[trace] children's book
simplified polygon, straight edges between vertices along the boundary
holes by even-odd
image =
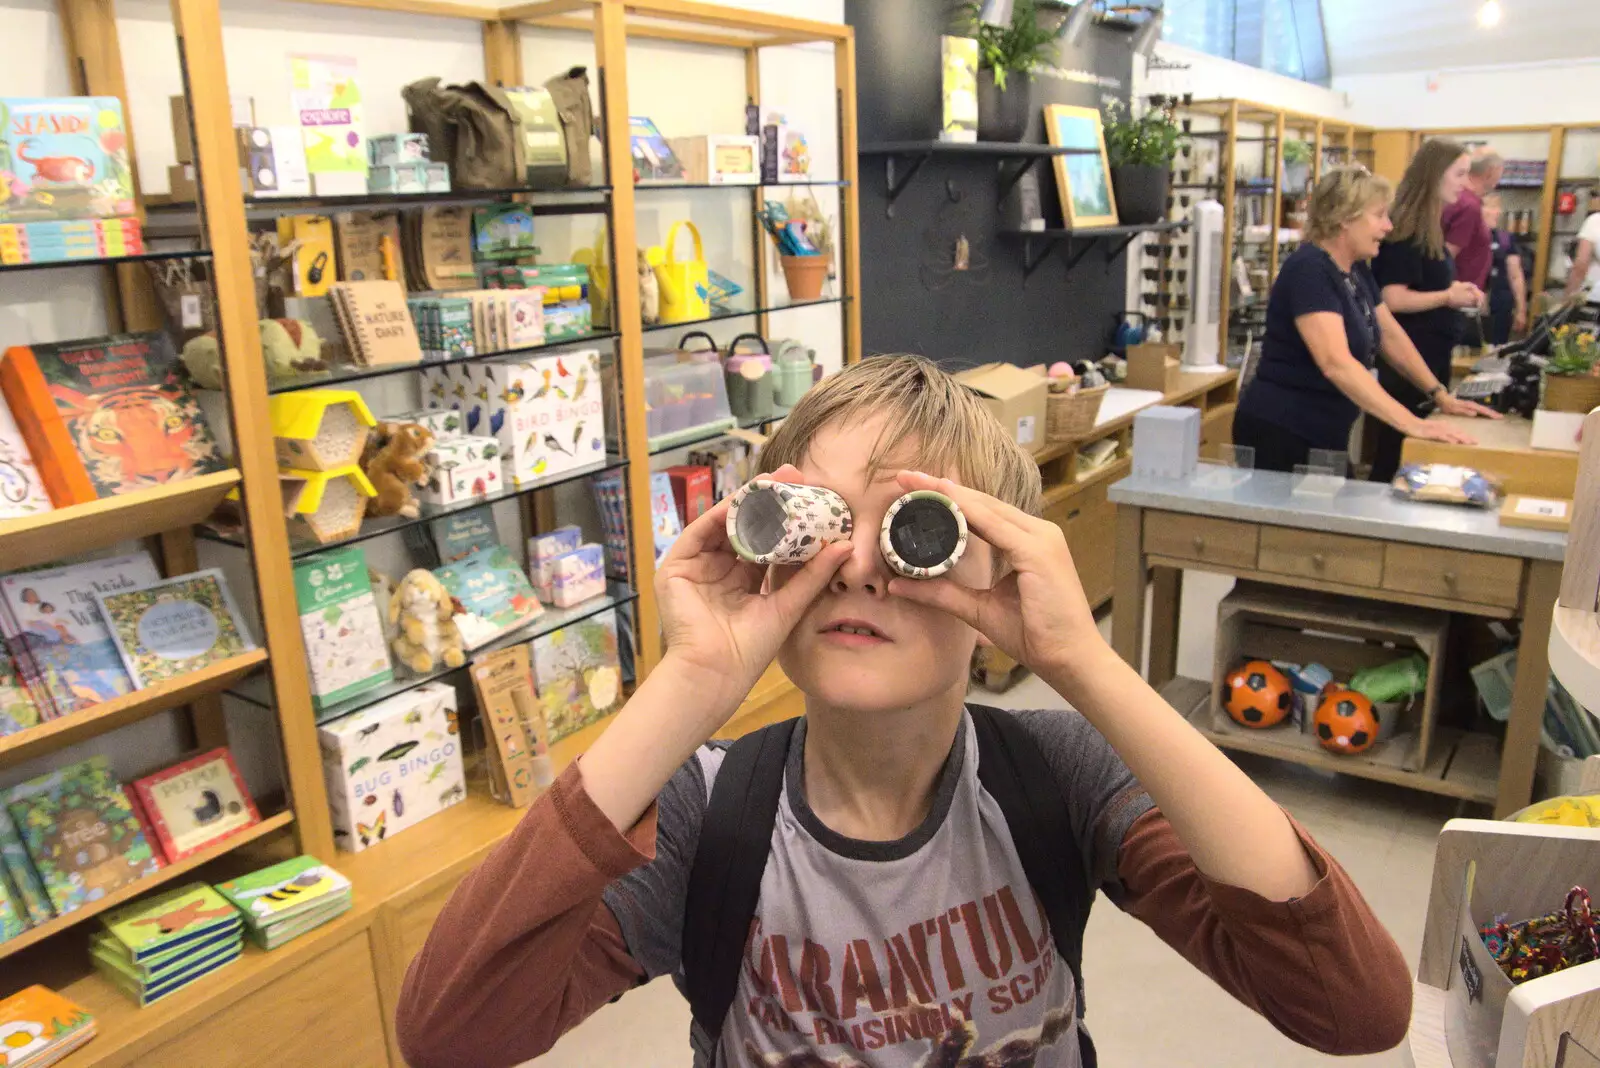
[[[640,116],[631,116],[629,120],[631,148],[634,169],[639,182],[668,181],[684,181],[685,170],[651,119]]]
[[[91,952],[98,962],[110,966],[129,978],[146,985],[161,984],[191,969],[208,958],[239,946],[241,923],[235,923],[173,948],[135,959],[130,951],[118,938],[107,931],[95,932],[90,939]]]
[[[18,893],[14,888],[3,866],[0,866],[0,944],[27,930],[29,924],[28,915]]]
[[[350,896],[351,885],[348,879],[331,867],[308,855],[303,855],[216,885],[216,891],[242,913],[251,929],[271,928],[289,923],[309,914],[318,914]]]
[[[369,170],[368,155],[364,138],[362,101],[355,58],[298,54],[289,56],[292,105],[295,109],[303,138],[307,169],[316,181],[315,175],[346,173],[365,175]]]
[[[242,919],[237,910],[212,887],[202,882],[195,882],[132,903],[105,913],[100,919],[103,927],[118,943],[131,963],[168,960],[179,951],[204,942],[216,934],[240,929]]]
[[[473,553],[454,563],[441,567],[434,572],[451,595],[461,604],[463,611],[455,619],[467,647],[476,648],[539,616],[543,609],[528,579],[504,545],[497,545]]]
[[[329,922],[350,909],[354,900],[347,894],[340,898],[330,900],[324,907],[298,915],[295,919],[262,928],[252,928],[249,932],[250,939],[262,950],[271,950]]]
[[[214,568],[124,591],[95,596],[124,664],[137,689],[175,678],[257,647],[242,622],[221,570]]]
[[[128,975],[125,971],[107,963],[99,956],[91,954],[92,962],[101,975],[143,1007],[183,988],[207,974],[238,959],[242,950],[242,937],[236,934],[227,945],[191,962],[187,968],[165,975],[159,982],[144,983]]]
[[[135,208],[121,101],[114,97],[7,98],[0,99],[0,222],[104,218],[133,215]]]
[[[0,1058],[0,1065],[33,1068],[54,1063],[96,1036],[95,1018],[79,1005],[42,985],[33,985],[0,1002]]]
[[[39,724],[42,717],[31,693],[20,677],[15,663],[9,653],[0,646],[0,737],[21,732]]]
[[[393,675],[381,619],[368,574],[365,555],[357,545],[304,558],[295,564],[295,590],[306,652],[311,674],[313,702],[319,710],[392,681]]]
[[[7,405],[0,403],[0,518],[13,518],[47,512],[52,509],[52,504],[27,444]]]
[[[38,925],[51,919],[54,914],[43,885],[4,804],[0,802],[0,865],[17,895],[25,917],[30,925]]]
[[[9,348],[0,367],[0,389],[33,456],[52,502],[60,507],[150,488],[225,468],[203,413],[178,374],[178,356],[166,334],[121,334],[73,342]]]
[[[132,786],[168,862],[181,860],[235,833],[260,822],[259,813],[227,747],[221,747],[135,781]]]
[[[161,578],[149,553],[143,550],[124,556],[8,575],[0,579],[0,594],[20,631],[12,647],[31,659],[57,715],[65,715],[129,693],[134,687],[96,598],[157,583]]]
[[[454,563],[476,552],[502,544],[495,521],[492,506],[482,505],[432,521],[429,525],[440,562],[444,564]]]
[[[532,643],[533,672],[551,743],[615,712],[622,704],[621,672],[619,663],[617,623],[614,611],[609,610],[536,638]]]
[[[61,714],[55,707],[35,660],[22,636],[21,628],[2,595],[0,595],[0,641],[15,671],[17,681],[28,694],[41,720],[53,719]]]
[[[61,915],[98,900],[161,867],[103,756],[97,756],[12,787],[7,796],[7,806],[56,914]]]

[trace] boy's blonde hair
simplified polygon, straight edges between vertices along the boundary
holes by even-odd
[[[1319,180],[1311,193],[1305,237],[1312,241],[1330,240],[1339,236],[1346,225],[1358,219],[1380,201],[1388,203],[1392,195],[1392,185],[1387,179],[1370,173],[1364,166],[1352,165],[1332,169]]]
[[[953,470],[962,484],[1001,500],[1035,516],[1041,509],[1041,480],[1037,463],[1013,440],[975,394],[927,358],[906,354],[872,356],[826,379],[806,393],[761,452],[758,469],[763,473],[803,461],[812,440],[825,426],[857,424],[875,416],[886,417],[884,428],[868,457],[868,472],[876,479],[890,463],[914,467],[941,477]]]

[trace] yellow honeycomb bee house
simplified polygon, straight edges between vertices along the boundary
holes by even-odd
[[[270,409],[277,462],[281,468],[302,471],[332,471],[358,463],[370,432],[377,422],[360,394],[352,390],[312,389],[272,397]]]

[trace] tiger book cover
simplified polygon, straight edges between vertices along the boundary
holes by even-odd
[[[216,885],[216,890],[243,914],[252,931],[271,931],[291,925],[299,928],[299,921],[309,916],[323,923],[349,907],[352,898],[351,881],[330,866],[310,855],[303,855]]]
[[[126,126],[120,101],[116,97],[0,98],[0,222],[110,218],[135,214],[132,174],[129,163]]]
[[[42,985],[32,985],[0,1001],[0,1064],[9,1068],[38,1068],[55,1063],[93,1038],[97,1032],[95,1018],[83,1007]]]
[[[164,333],[114,335],[65,343],[10,347],[0,363],[0,387],[56,508],[154,487],[225,469],[219,449],[198,405],[179,373],[178,353]]]

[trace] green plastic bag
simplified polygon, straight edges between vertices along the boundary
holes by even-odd
[[[1375,703],[1393,701],[1423,692],[1426,687],[1428,671],[1428,659],[1420,653],[1414,653],[1408,657],[1358,672],[1350,681],[1349,688],[1366,696]]]

